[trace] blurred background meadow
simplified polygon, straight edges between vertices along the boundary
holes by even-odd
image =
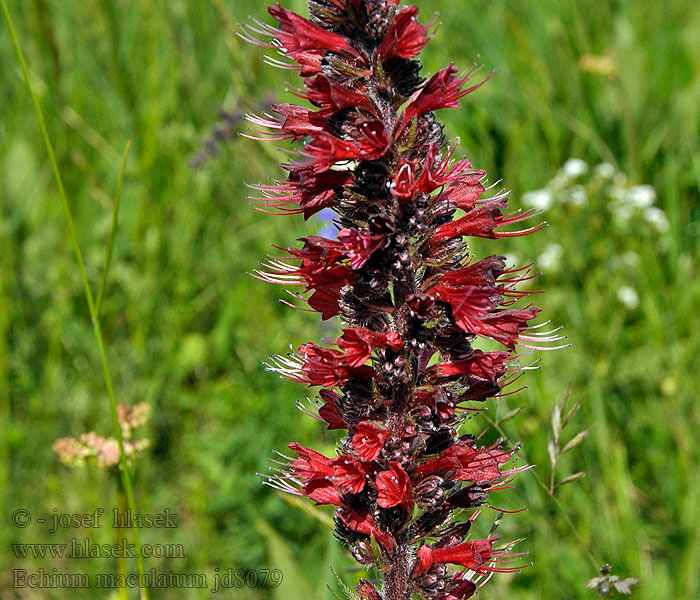
[[[528,390],[495,401],[467,427],[477,433],[490,423],[523,449],[520,460],[536,464],[493,502],[502,509],[529,511],[505,516],[497,533],[505,540],[520,538],[534,565],[518,575],[496,576],[482,592],[483,599],[556,600],[597,597],[584,586],[607,561],[618,576],[640,578],[633,598],[689,600],[700,598],[700,403],[700,327],[697,315],[700,304],[700,4],[689,0],[537,2],[419,0],[423,21],[439,10],[441,28],[423,53],[425,75],[452,61],[464,69],[476,59],[499,76],[465,100],[463,109],[440,113],[450,137],[460,137],[460,152],[512,191],[512,206],[543,208],[549,227],[535,236],[474,244],[474,254],[505,253],[519,265],[536,260],[542,277],[531,285],[547,290],[537,300],[546,318],[564,327],[572,347],[540,356],[543,368],[523,377]],[[239,136],[241,112],[261,112],[270,101],[291,102],[295,74],[263,65],[263,50],[243,43],[232,30],[250,15],[267,20],[264,2],[248,0],[13,1],[9,3],[56,152],[94,290],[99,283],[121,157],[128,139],[134,141],[124,178],[117,236],[102,309],[105,341],[118,402],[150,404],[152,417],[136,436],[151,442],[134,464],[134,486],[139,512],[176,512],[178,528],[142,530],[142,542],[183,544],[184,558],[147,558],[145,569],[213,575],[232,569],[280,568],[285,578],[277,588],[261,584],[221,591],[215,597],[255,600],[327,599],[337,586],[329,562],[349,585],[360,576],[331,534],[329,512],[285,499],[260,483],[272,454],[294,439],[330,454],[337,439],[294,407],[307,391],[264,370],[265,357],[310,340],[334,336],[336,326],[282,305],[283,291],[248,276],[274,244],[289,245],[324,226],[319,220],[273,217],[252,211],[245,184],[282,176],[280,150]],[[117,571],[116,559],[17,558],[11,544],[64,542],[71,537],[112,544],[113,529],[63,529],[51,535],[45,526],[12,527],[10,515],[21,507],[36,517],[116,507],[115,474],[91,463],[75,469],[60,463],[52,447],[55,439],[90,431],[112,436],[109,407],[85,299],[47,157],[5,24],[0,27],[0,542],[0,597],[10,599],[123,597],[110,590],[13,588],[12,568],[91,574]],[[152,599],[210,598],[210,589],[158,589]],[[581,406],[565,428],[558,415],[568,389],[568,407]],[[283,4],[306,15],[304,0],[284,0]],[[498,513],[487,508],[480,518],[487,528]]]

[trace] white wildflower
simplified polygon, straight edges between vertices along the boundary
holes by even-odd
[[[546,247],[537,260],[537,264],[545,271],[552,271],[556,269],[563,254],[563,248],[559,244],[553,243]]]
[[[640,186],[635,186],[629,189],[627,193],[627,201],[635,207],[644,208],[652,206],[656,198],[656,193],[653,187],[649,185],[638,185]]]
[[[594,170],[594,174],[599,177],[605,179],[610,179],[616,174],[616,169],[611,163],[605,162],[597,165]]]
[[[547,210],[553,203],[553,196],[549,190],[543,189],[528,192],[523,195],[522,201],[524,205],[539,210]]]
[[[638,307],[639,303],[639,297],[637,291],[633,288],[629,286],[623,286],[618,289],[617,296],[618,300],[629,310],[633,310]]]
[[[572,179],[580,176],[584,174],[588,171],[588,164],[581,159],[575,158],[570,159],[563,165],[562,170],[567,177]]]
[[[574,206],[581,207],[585,205],[587,200],[586,194],[584,188],[578,185],[571,188],[568,198],[569,203]]]
[[[658,232],[664,233],[669,230],[670,226],[668,218],[665,212],[661,209],[655,206],[651,206],[644,209],[644,217],[646,221],[656,228]]]
[[[612,212],[614,220],[619,224],[624,224],[628,222],[632,217],[634,213],[634,207],[629,204],[623,203],[619,203],[612,206]]]

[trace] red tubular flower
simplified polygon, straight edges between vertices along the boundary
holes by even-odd
[[[516,214],[503,215],[502,210],[507,205],[504,199],[490,201],[472,209],[462,218],[439,227],[430,241],[430,244],[434,244],[444,239],[465,236],[481,237],[485,238],[512,237],[529,234],[542,228],[547,224],[541,223],[528,229],[512,232],[498,232],[494,231],[496,227],[512,224],[528,219],[535,213],[531,210]]]
[[[382,246],[386,240],[386,236],[381,234],[369,235],[348,229],[342,229],[338,235],[338,239],[345,245],[350,261],[350,265],[353,270],[359,269],[366,264],[372,254]]]
[[[496,446],[481,448],[476,448],[473,441],[460,441],[448,448],[436,457],[418,465],[414,472],[414,476],[418,475],[424,477],[443,472],[452,472],[455,480],[486,484],[494,483],[504,478],[504,474],[499,470],[499,466],[509,461],[513,453],[502,451]]]
[[[415,577],[428,570],[436,563],[449,563],[461,566],[480,574],[485,574],[491,571],[500,571],[505,572],[519,569],[500,568],[486,563],[505,554],[504,552],[492,550],[493,542],[498,538],[489,538],[491,539],[468,542],[451,547],[439,548],[432,548],[426,545],[419,547],[417,554],[418,560],[414,568],[413,575]]]
[[[364,364],[370,357],[373,350],[379,348],[388,348],[395,352],[399,352],[403,347],[403,342],[397,332],[393,331],[386,333],[378,333],[365,328],[351,328],[343,330],[343,334],[338,340],[338,346],[346,352],[345,356],[349,366],[358,367]]]
[[[328,423],[328,430],[347,429],[347,424],[340,415],[336,405],[339,396],[338,393],[332,390],[324,389],[319,392],[321,399],[325,401],[325,405],[318,410],[318,414],[322,419]]]
[[[347,529],[354,532],[368,536],[372,536],[378,541],[391,553],[395,544],[395,540],[392,534],[381,529],[368,514],[359,512],[351,509],[341,509],[338,514],[341,520]]]
[[[403,120],[405,122],[417,116],[443,108],[460,108],[459,100],[485,83],[485,80],[474,86],[465,90],[460,89],[472,73],[461,78],[453,76],[458,70],[453,64],[436,73],[424,86],[404,111]]]
[[[438,198],[455,203],[457,207],[465,211],[471,210],[477,201],[486,190],[481,182],[481,180],[486,173],[483,171],[476,171],[459,177],[448,186]]]
[[[355,433],[352,438],[352,446],[364,461],[373,461],[378,457],[388,436],[388,431],[370,422],[362,422],[355,427]]]
[[[323,75],[320,75],[306,83],[306,90],[303,96],[316,106],[320,108],[319,115],[332,115],[337,113],[342,110],[349,108],[362,108],[374,114],[374,107],[366,94],[366,87],[362,93],[348,88],[331,80]]]
[[[330,465],[331,460],[323,455],[311,449],[305,447],[295,442],[289,444],[289,446],[299,457],[292,464],[293,469],[297,475],[301,477],[304,483],[308,483],[320,479],[324,479],[333,474],[333,469]]]
[[[391,462],[389,470],[378,473],[376,479],[376,486],[379,493],[377,503],[381,508],[388,508],[399,505],[405,508],[409,508],[413,502],[412,490],[409,477],[399,463]]]
[[[348,363],[347,357],[342,351],[325,348],[312,343],[307,343],[299,347],[299,353],[303,360],[299,368],[300,374],[290,378],[316,386],[332,387],[340,385],[353,378],[369,378],[375,373],[370,366],[353,366]]]
[[[472,402],[484,402],[521,375],[514,347],[539,348],[559,336],[530,330],[539,308],[512,306],[533,291],[520,291],[517,286],[531,277],[527,268],[507,268],[501,255],[474,260],[465,237],[496,238],[529,234],[545,224],[514,231],[512,226],[535,215],[530,211],[509,213],[507,193],[488,194],[484,174],[464,158],[455,158],[456,145],[448,145],[433,111],[459,107],[459,101],[491,77],[467,86],[477,69],[460,76],[452,64],[424,80],[416,58],[430,38],[430,25],[419,24],[417,8],[392,0],[309,0],[309,20],[276,5],[270,11],[280,27],[257,23],[243,31],[243,38],[280,51],[283,60],[266,57],[268,63],[301,72],[303,89],[292,92],[313,108],[275,103],[269,114],[247,116],[256,128],[250,138],[304,142],[299,159],[284,165],[289,177],[281,182],[256,186],[258,209],[273,214],[303,214],[306,219],[323,209],[333,210],[339,231],[336,240],[313,236],[301,238],[301,248],[287,248],[287,258],[271,257],[256,278],[304,291],[293,295],[326,319],[339,315],[343,331],[331,348],[308,342],[295,353],[274,357],[267,367],[290,379],[319,388],[320,402],[298,406],[330,430],[348,430],[334,459],[294,443],[290,446],[296,454],[266,482],[274,488],[337,507],[335,534],[366,569],[372,566],[385,579],[380,587],[362,580],[356,590],[359,600],[406,600],[414,593],[431,600],[464,600],[474,595],[479,575],[510,569],[500,565],[506,551],[493,549],[494,539],[464,541],[476,511],[466,523],[447,525],[454,511],[486,506],[489,492],[524,468],[506,468],[514,452],[498,443],[479,445],[473,435],[457,433],[464,410],[474,410]],[[477,336],[499,341],[505,349],[486,352],[473,347]],[[461,567],[452,574],[445,564]],[[275,41],[254,40],[255,34]]]
[[[314,169],[317,173],[325,171],[341,161],[360,159],[370,160],[380,158],[388,150],[389,140],[386,134],[382,123],[378,121],[362,121],[354,124],[355,132],[353,137],[349,140],[341,139],[325,131],[319,134],[313,141],[305,147],[305,154],[314,160]]]
[[[505,374],[507,368],[506,363],[511,357],[510,352],[484,352],[477,349],[466,359],[453,361],[440,364],[434,367],[435,372],[441,377],[462,376],[468,380],[473,377],[478,380],[491,381],[496,381]]]
[[[281,7],[279,3],[275,6],[269,7],[268,11],[280,24],[280,29],[275,32],[277,38],[289,55],[293,58],[305,51],[321,54],[326,51],[342,52],[354,57],[358,56],[356,51],[345,37],[330,32],[316,25],[296,14]]]
[[[400,12],[392,22],[382,42],[377,51],[378,56],[383,60],[393,57],[400,57],[406,59],[413,58],[419,54],[422,49],[429,41],[427,34],[429,27],[421,25],[417,20],[418,9],[414,6],[409,6],[404,11]]]
[[[330,462],[333,467],[333,472],[331,480],[336,487],[347,493],[358,494],[365,488],[365,481],[368,470],[360,460],[344,455],[342,455]]]

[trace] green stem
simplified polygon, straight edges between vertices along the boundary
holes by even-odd
[[[131,147],[131,141],[129,140],[126,145],[119,172],[113,205],[112,218],[111,226],[105,251],[102,275],[98,290],[95,306],[95,312],[99,317],[101,310],[101,306],[108,273],[111,259],[114,242],[118,221],[118,216],[123,178],[128,155]]]
[[[24,76],[27,89],[33,105],[58,189],[59,195],[79,269],[91,318],[92,325],[109,400],[114,429],[120,452],[120,467],[121,477],[129,508],[135,515],[136,511],[130,472],[127,464],[122,433],[118,418],[115,398],[110,370],[107,360],[99,317],[89,283],[71,212],[51,141],[48,134],[41,110],[32,85],[28,71],[5,0],[0,0],[0,3],[18,60]],[[148,592],[144,585],[145,580],[143,560],[139,552],[137,556],[140,596],[142,600],[148,600]],[[139,531],[136,527],[133,531],[134,543],[140,549]]]
[[[121,479],[118,475],[116,478],[117,494],[117,509],[119,516],[119,525],[116,529],[116,543],[119,547],[123,539],[127,538],[125,528],[121,525],[124,523],[126,508],[126,497]],[[125,557],[118,553],[117,562],[117,572],[126,582],[127,572],[126,561]],[[119,588],[119,596],[120,600],[129,600],[128,595],[128,588],[124,586]]]

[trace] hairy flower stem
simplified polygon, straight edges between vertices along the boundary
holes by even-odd
[[[392,558],[392,562],[390,567],[386,574],[385,583],[385,600],[410,600],[411,596],[410,577],[410,546],[406,543],[397,543]]]

